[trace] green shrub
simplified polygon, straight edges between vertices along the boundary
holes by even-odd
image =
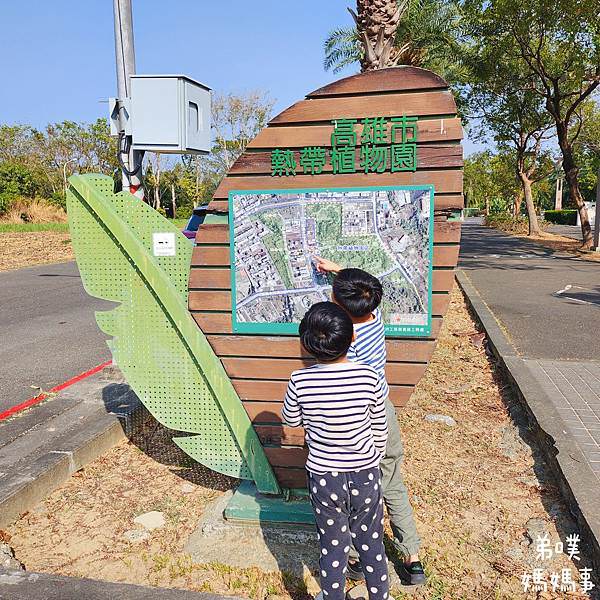
[[[34,174],[26,167],[20,164],[11,162],[4,162],[0,164],[0,193],[9,193],[14,196],[18,195],[28,197],[35,197],[39,187]]]
[[[577,210],[573,209],[564,209],[562,210],[546,210],[544,213],[544,219],[551,223],[557,224],[572,225],[576,225],[577,221]]]
[[[527,234],[529,230],[529,225],[527,217],[521,216],[515,218],[511,215],[506,213],[497,213],[486,216],[484,223],[486,226],[496,228],[507,233],[516,234]],[[550,223],[540,218],[539,217],[538,223],[541,230],[547,229]]]
[[[63,209],[66,210],[66,194],[62,191],[56,191],[58,192],[53,192],[49,200],[50,203]]]
[[[13,204],[17,196],[11,192],[7,191],[3,192],[0,192],[0,216],[5,214],[9,211]]]

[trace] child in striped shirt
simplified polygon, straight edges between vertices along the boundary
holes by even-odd
[[[350,360],[370,365],[378,372],[386,399],[386,407],[388,426],[388,438],[385,456],[380,465],[382,475],[383,497],[387,508],[396,548],[403,554],[406,572],[404,579],[412,585],[425,584],[426,577],[418,555],[421,542],[416,527],[413,512],[401,471],[404,452],[401,436],[395,409],[389,397],[389,389],[385,376],[386,350],[384,325],[379,307],[383,294],[381,282],[375,277],[360,269],[352,268],[345,269],[333,262],[319,257],[314,257],[317,269],[322,272],[335,274],[332,287],[332,300],[344,309],[350,316],[354,325],[355,339],[347,352]],[[359,580],[364,577],[364,570],[354,548],[350,555],[348,578]]]
[[[347,353],[354,336],[352,321],[344,310],[332,302],[320,302],[311,307],[300,323],[300,340],[305,350],[318,360],[317,364],[293,372],[289,380],[282,413],[283,421],[290,426],[304,426],[309,451],[307,464],[309,491],[320,543],[321,599],[344,600],[348,555],[353,544],[357,547],[365,573],[370,600],[386,600],[389,594],[387,562],[383,542],[383,507],[379,463],[386,449],[387,432],[385,400],[381,379],[375,369],[368,365],[348,361]]]

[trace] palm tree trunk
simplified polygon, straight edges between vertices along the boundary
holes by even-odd
[[[358,34],[363,46],[361,61],[361,71],[368,71],[396,65],[397,49],[394,48],[395,36],[400,18],[406,7],[406,2],[399,2],[395,0],[357,0],[357,13],[349,9],[356,23]]]

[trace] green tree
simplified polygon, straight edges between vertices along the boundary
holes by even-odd
[[[496,47],[484,40],[477,43],[470,59],[473,82],[468,88],[467,103],[471,110],[471,118],[478,117],[483,127],[479,127],[476,138],[485,140],[491,137],[500,149],[509,152],[514,152],[514,165],[516,174],[521,184],[529,223],[529,235],[539,235],[540,229],[537,217],[532,186],[547,177],[553,170],[552,161],[547,150],[543,149],[543,142],[550,138],[553,120],[544,108],[539,96],[533,92],[526,74],[519,72],[519,63],[508,61],[496,62]],[[514,213],[516,217],[520,211],[520,206],[516,203]]]
[[[576,161],[575,147],[583,125],[583,106],[600,84],[600,4],[598,0],[531,0],[527,2],[516,2],[512,0],[464,0],[465,17],[471,42],[477,44],[483,40],[490,46],[494,45],[496,62],[518,62],[532,93],[538,96],[554,122],[564,170],[569,189],[570,202],[579,210],[582,229],[583,247],[588,249],[592,243],[592,233],[579,182],[579,166]]]
[[[582,109],[583,118],[581,129],[574,150],[576,163],[579,167],[579,182],[581,192],[585,200],[591,202],[595,201],[595,190],[598,179],[598,172],[600,168],[600,109],[597,103],[593,101],[587,101]]]
[[[481,208],[487,215],[491,212],[514,212],[516,206],[520,205],[522,197],[522,191],[516,176],[514,152],[504,152],[494,153],[487,150],[482,152],[475,153],[465,159],[464,166],[464,186],[467,206]]]

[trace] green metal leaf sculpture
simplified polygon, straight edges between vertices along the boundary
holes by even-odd
[[[140,399],[154,417],[166,427],[195,435],[174,438],[175,443],[197,461],[218,472],[245,479],[253,479],[261,493],[280,493],[279,486],[245,410],[220,361],[187,309],[187,291],[192,245],[176,228],[153,209],[128,193],[113,194],[113,179],[99,175],[77,175],[70,178],[67,202],[72,241],[84,286],[89,295],[120,303],[114,310],[95,313],[99,328],[113,338],[108,342],[115,361]],[[153,256],[153,233],[174,233],[175,256]]]

